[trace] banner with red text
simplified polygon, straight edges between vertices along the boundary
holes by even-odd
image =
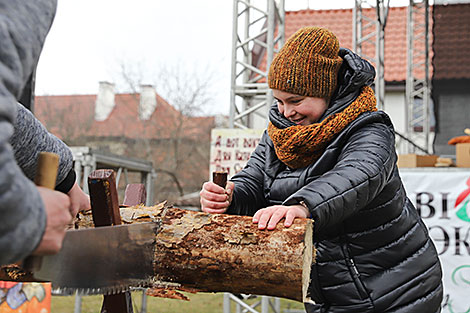
[[[229,178],[238,172],[244,167],[253,151],[259,142],[264,129],[213,129],[211,135],[210,168],[210,173],[217,171],[223,171],[227,172]]]

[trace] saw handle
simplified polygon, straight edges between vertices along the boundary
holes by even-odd
[[[59,157],[57,154],[49,152],[40,152],[38,157],[37,170],[34,183],[39,186],[51,189],[54,189],[55,187],[57,177],[59,162]]]
[[[228,173],[226,172],[220,171],[216,171],[212,173],[213,175],[213,182],[217,185],[223,188],[225,188],[227,183],[227,177]]]
[[[59,157],[57,154],[49,152],[40,152],[38,158],[36,174],[34,181],[37,186],[43,187],[54,190],[58,171],[59,161]],[[34,270],[41,267],[42,257],[38,256],[28,256],[23,262],[22,267],[28,272],[34,272]]]

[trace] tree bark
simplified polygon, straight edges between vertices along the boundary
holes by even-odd
[[[296,219],[293,225],[287,229],[280,223],[274,231],[258,230],[251,217],[220,214],[209,214],[172,208],[167,210],[161,215],[162,229],[156,237],[155,264],[155,277],[158,281],[178,283],[184,287],[210,292],[226,292],[274,296],[301,301],[306,299],[306,292],[310,278],[310,267],[314,257],[312,241],[312,221],[308,219]]]

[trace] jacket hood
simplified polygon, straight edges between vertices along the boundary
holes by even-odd
[[[344,110],[351,102],[355,100],[361,91],[361,87],[370,85],[374,82],[375,74],[375,69],[369,62],[350,50],[342,47],[339,52],[340,57],[343,58],[343,63],[338,74],[338,85],[327,109],[319,121],[320,122],[330,115]],[[276,127],[281,129],[296,125],[284,117],[278,110],[276,104],[273,104],[270,110],[269,119]]]

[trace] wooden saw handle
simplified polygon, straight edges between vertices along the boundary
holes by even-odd
[[[214,172],[213,173],[213,182],[219,186],[223,188],[227,187],[226,186],[227,180],[227,174],[226,172],[216,171]]]
[[[57,154],[49,152],[40,152],[38,158],[36,173],[35,177],[34,182],[37,186],[44,187],[50,189],[55,189],[55,185],[58,171],[59,161],[59,157]],[[18,263],[20,267],[21,267],[28,272],[34,272],[34,269],[40,268],[42,260],[42,257],[30,257],[32,256],[26,258],[23,262]]]
[[[59,162],[59,157],[57,154],[49,152],[40,152],[38,159],[36,176],[34,181],[37,186],[45,187],[50,189],[54,189],[55,187],[57,177]]]

